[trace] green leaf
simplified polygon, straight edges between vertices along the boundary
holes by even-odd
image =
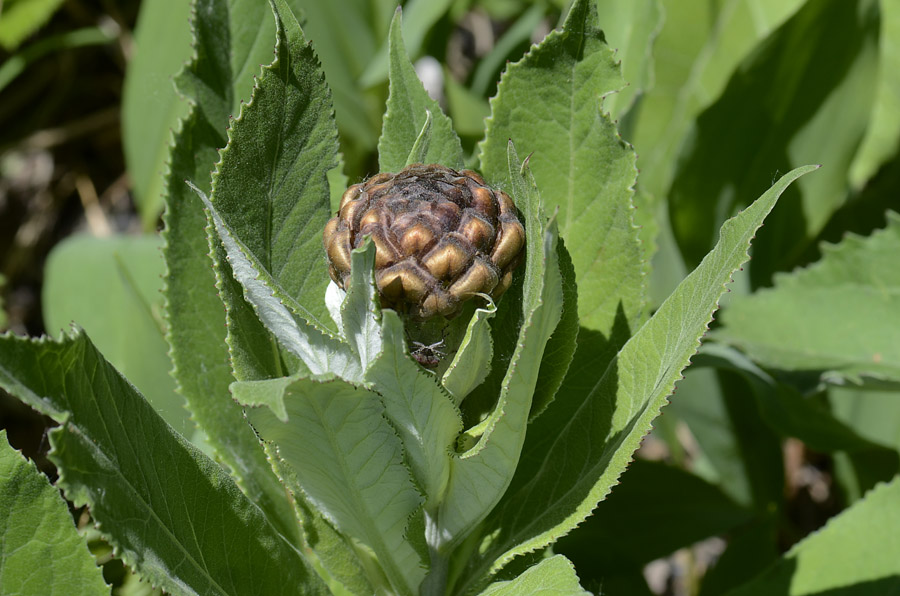
[[[888,226],[866,238],[850,235],[837,245],[823,245],[823,258],[807,269],[777,276],[774,288],[761,290],[750,296],[736,298],[723,313],[724,327],[712,334],[714,338],[738,347],[763,365],[784,370],[822,371],[822,379],[840,383],[846,379],[858,383],[866,378],[884,381],[900,382],[900,347],[896,332],[900,325],[900,271],[896,265],[900,247],[900,215],[888,213]]]
[[[175,384],[169,373],[171,366],[164,337],[161,288],[164,265],[160,253],[161,242],[156,236],[119,236],[100,238],[82,235],[70,237],[54,247],[46,262],[42,295],[42,309],[46,328],[53,333],[66,329],[74,321],[88,332],[105,357],[143,393],[161,416],[181,434],[190,438],[194,429],[184,405],[184,399],[175,393]]]
[[[242,105],[240,114],[229,129],[229,140],[214,174],[211,199],[222,219],[282,288],[310,313],[311,320],[327,328],[331,326],[324,303],[325,290],[330,280],[322,261],[323,252],[320,232],[330,217],[330,192],[326,175],[337,164],[337,131],[332,116],[331,97],[312,49],[305,39],[297,21],[284,1],[275,1],[277,29],[276,60],[262,70],[249,103]]]
[[[109,594],[109,589],[87,546],[85,539],[78,534],[67,506],[59,493],[39,471],[36,467],[8,444],[6,429],[0,431],[0,533],[0,593],[39,596]]]
[[[563,301],[560,320],[548,342],[541,360],[537,383],[533,394],[531,417],[538,417],[552,401],[563,382],[575,355],[579,330],[577,306],[578,293],[574,270],[570,256],[561,237],[557,249],[557,253],[562,283],[562,297]]]
[[[553,547],[554,552],[564,555],[574,563],[584,586],[601,585],[612,594],[610,585],[627,582],[648,563],[708,537],[738,531],[755,516],[754,512],[738,505],[720,489],[681,469],[658,462],[635,459],[606,500],[601,503],[590,517],[571,533],[559,540]],[[636,593],[639,588],[632,588],[627,594]]]
[[[729,0],[713,3],[702,0],[680,0],[676,10],[666,10],[664,25],[655,40],[653,49],[654,59],[653,86],[643,95],[634,132],[630,137],[640,156],[641,188],[656,197],[666,197],[677,162],[677,155],[698,114],[720,96],[735,69],[761,42],[805,4],[807,0],[792,0],[773,2],[762,0]]]
[[[407,56],[401,33],[401,13],[399,6],[390,25],[390,92],[387,102],[387,110],[384,117],[382,134],[378,142],[379,164],[381,172],[397,172],[407,165],[407,159],[427,121],[429,111],[433,120],[431,137],[422,164],[438,163],[455,169],[463,168],[463,158],[461,145],[449,119],[443,113],[438,103],[429,97]]]
[[[750,274],[753,286],[768,285],[774,271],[790,269],[837,208],[848,199],[848,171],[868,125],[877,79],[878,14],[876,0],[834,3],[808,2],[737,69],[719,99],[701,114],[677,161],[678,165],[668,196],[672,227],[688,266],[695,266],[715,242],[715,234],[722,221],[750,203],[759,193],[764,180],[805,163],[828,164],[819,176],[804,179],[790,192],[800,195],[800,202],[786,202],[775,210],[755,242]],[[747,100],[766,96],[768,100]]]
[[[896,153],[900,136],[900,5],[890,0],[881,0],[879,4],[880,12],[880,20],[878,70],[878,80],[874,105],[866,134],[859,148],[849,174],[853,187],[859,188],[876,173],[879,167]]]
[[[801,395],[799,391],[791,386],[779,384],[738,351],[720,344],[706,343],[695,361],[698,366],[711,362],[715,365],[737,371],[750,382],[761,414],[769,425],[783,435],[798,438],[811,449],[822,452],[843,451],[860,454],[867,459],[880,461],[882,474],[878,480],[890,480],[898,471],[900,460],[896,451],[866,439],[835,418],[824,403]]]
[[[895,478],[891,483],[878,486],[861,501],[828,522],[824,527],[798,543],[777,563],[748,583],[735,590],[728,592],[728,596],[746,596],[764,594],[773,596],[811,594],[829,594],[850,596],[854,594],[890,594],[900,589],[900,551],[896,539],[896,529],[900,523],[900,479]]]
[[[194,420],[203,428],[218,458],[230,467],[242,489],[286,535],[300,541],[296,517],[251,428],[246,424],[240,406],[233,401],[227,387],[232,381],[226,338],[226,317],[218,294],[206,232],[207,220],[203,206],[184,182],[189,179],[208,193],[211,185],[210,174],[218,158],[217,149],[226,145],[225,129],[229,113],[237,113],[242,97],[249,97],[256,66],[270,59],[275,30],[269,7],[256,0],[240,0],[231,4],[222,0],[196,0],[194,7],[194,58],[177,79],[180,92],[192,100],[190,111],[176,132],[165,185],[166,205],[163,251],[167,267],[164,290],[168,339],[178,390],[184,395]]]
[[[786,187],[796,178],[816,168],[809,165],[787,174],[754,204],[722,227],[719,243],[696,270],[689,275],[657,311],[623,347],[595,386],[587,393],[560,391],[551,406],[531,424],[527,441],[512,484],[484,526],[484,534],[495,537],[484,553],[473,560],[466,575],[469,585],[476,584],[517,556],[547,546],[585,519],[618,479],[697,347],[729,279],[746,259],[751,238]]]
[[[351,252],[351,262],[350,285],[340,309],[341,335],[347,341],[358,357],[360,373],[364,373],[377,358],[383,347],[384,340],[378,319],[380,312],[380,299],[374,280],[374,272],[376,248],[374,242],[366,238],[363,245]]]
[[[645,91],[653,86],[653,76],[654,58],[652,51],[653,42],[664,22],[662,4],[660,0],[638,0],[629,2],[597,2],[598,23],[602,28],[606,41],[610,47],[616,49],[616,55],[621,61],[622,75],[628,85],[605,99],[604,106],[614,120],[618,120],[631,109],[634,103]],[[683,10],[681,5],[673,10]]]
[[[306,18],[303,24],[304,31],[313,43],[324,69],[328,84],[334,93],[335,113],[342,138],[347,141],[346,154],[349,164],[354,164],[354,152],[368,153],[375,148],[382,122],[384,107],[383,89],[379,88],[373,93],[364,92],[359,82],[372,58],[387,37],[387,25],[397,5],[394,0],[344,0],[324,2],[320,0],[296,0]]]
[[[579,318],[583,326],[609,334],[619,308],[623,308],[629,321],[636,322],[642,309],[644,276],[641,251],[631,216],[633,190],[637,173],[634,152],[619,138],[614,124],[600,110],[601,97],[623,86],[613,53],[604,42],[594,3],[581,0],[573,6],[562,31],[554,31],[519,62],[508,67],[501,80],[496,97],[491,100],[492,115],[488,121],[486,139],[480,144],[482,172],[494,185],[507,181],[506,143],[511,138],[522,151],[533,152],[529,162],[539,189],[544,193],[548,211],[556,208],[560,231],[570,251],[579,290]]]
[[[894,447],[900,452],[900,399],[898,399],[898,391],[861,390],[854,387],[829,387],[828,391],[832,410],[835,417],[854,429],[858,433],[870,441]]]
[[[237,382],[231,386],[236,400],[247,406],[261,406],[248,411],[248,417],[263,439],[276,445],[278,455],[294,472],[303,494],[340,531],[364,543],[372,549],[393,587],[402,594],[412,594],[425,575],[418,556],[405,537],[407,523],[422,501],[403,462],[401,441],[383,416],[383,409],[378,394],[328,377],[308,379],[288,377],[262,381]]]
[[[482,592],[480,596],[586,596],[590,594],[581,587],[573,565],[564,557],[560,555],[555,555],[530,568],[514,580],[494,583]]]
[[[349,185],[349,180],[347,176],[344,172],[344,165],[343,154],[339,153],[337,156],[338,161],[338,165],[328,172],[328,179],[330,191],[330,213],[337,213],[339,210],[340,200],[343,194]]]
[[[5,330],[7,325],[7,315],[5,309],[2,293],[0,292],[0,330]],[[0,290],[1,292],[6,282],[6,278],[0,273]]]
[[[517,346],[508,364],[494,410],[483,424],[484,431],[476,445],[451,462],[450,483],[436,521],[442,542],[440,548],[447,552],[493,509],[509,485],[523,445],[529,412],[544,349],[559,320],[563,302],[560,273],[557,261],[557,231],[554,219],[544,224],[540,196],[526,164],[521,164],[510,141],[508,162],[513,198],[523,211],[526,231],[526,264],[523,289],[522,318]]]
[[[415,478],[425,494],[427,511],[439,503],[448,482],[450,473],[450,454],[457,435],[462,429],[459,414],[449,397],[438,385],[435,379],[427,374],[408,356],[403,324],[395,311],[387,310],[382,313],[381,329],[384,349],[366,373],[366,381],[381,394],[386,416],[396,430],[403,444],[405,455]]]
[[[144,579],[172,594],[327,594],[326,589],[298,550],[280,534],[260,508],[241,493],[225,471],[171,429],[135,389],[104,360],[82,331],[57,341],[24,339],[8,335],[0,337],[0,385],[32,407],[52,417],[61,425],[50,432],[51,458],[60,470],[59,485],[77,506],[89,505],[91,514],[126,564],[134,568]]]
[[[493,342],[490,329],[489,321],[495,315],[497,308],[492,299],[485,308],[477,308],[470,320],[456,354],[441,380],[441,384],[450,395],[456,405],[460,404],[470,392],[483,382],[490,372],[493,353]]]
[[[900,396],[897,391],[884,391],[854,387],[829,386],[827,391],[832,414],[845,425],[851,428],[858,435],[872,442],[889,447],[895,452],[900,451]],[[885,458],[872,458],[869,453],[862,452],[835,455],[835,475],[845,493],[847,502],[851,503],[860,498],[876,481],[884,480]]]
[[[0,45],[8,52],[14,51],[22,42],[39,29],[48,21],[62,4],[62,0],[7,0],[2,7],[2,20],[0,20]]]
[[[433,28],[447,12],[453,0],[411,0],[405,3],[406,20],[402,30],[402,41],[404,46],[409,49],[409,56],[419,56],[425,39]],[[360,85],[366,88],[382,82],[388,79],[390,68],[392,64],[390,52],[390,41],[380,47],[366,68],[360,80]]]
[[[415,141],[406,161],[406,166],[418,163],[426,163],[427,154],[430,144],[433,118],[430,111],[426,109],[426,118],[421,130]]]
[[[191,34],[188,17],[190,13],[188,0],[151,0],[141,4],[134,40],[135,51],[126,71],[122,101],[122,136],[123,148],[136,204],[146,231],[154,231],[163,205],[163,170],[168,157],[173,127],[187,114],[190,105],[177,96],[172,78],[191,56]]]
[[[455,131],[462,137],[481,138],[484,133],[484,119],[490,115],[490,107],[487,100],[455,80],[448,67],[444,68],[444,85],[448,114],[451,118]],[[541,16],[543,11],[540,6],[535,6],[540,10]]]
[[[218,260],[217,265],[223,288],[233,279],[244,295],[230,296],[228,304],[231,314],[237,308],[244,317],[248,316],[247,305],[251,305],[257,324],[261,324],[282,346],[303,364],[299,371],[320,374],[333,372],[348,380],[361,380],[363,371],[358,354],[349,345],[310,322],[309,312],[287,294],[229,227],[211,201],[197,188],[198,194],[209,212],[209,219],[227,258]],[[248,352],[261,351],[263,359],[269,356],[277,358],[268,337],[259,338],[255,336],[249,340],[256,343],[244,348]],[[230,334],[230,341],[245,343],[246,329],[236,324],[232,314],[230,328],[238,330]],[[235,364],[235,375],[240,381],[254,377],[242,367]],[[368,345],[367,339],[359,339],[360,344]],[[232,358],[236,360],[233,347]]]
[[[699,596],[719,596],[751,579],[768,567],[782,555],[777,549],[779,530],[777,520],[768,515],[737,529],[728,534],[728,545],[715,564],[704,576]]]

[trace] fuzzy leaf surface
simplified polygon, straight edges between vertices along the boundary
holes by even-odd
[[[457,435],[462,429],[460,416],[449,396],[438,385],[437,380],[423,372],[407,353],[403,323],[393,310],[382,311],[381,332],[383,339],[383,349],[366,373],[366,381],[381,394],[386,417],[390,420],[403,443],[405,455],[415,478],[426,495],[426,509],[437,502],[446,488],[450,473],[450,454]]]
[[[0,529],[0,593],[38,596],[109,594],[109,590],[83,536],[79,535],[65,501],[36,466],[8,444],[6,429],[0,431]]]
[[[778,275],[773,288],[763,289],[749,296],[738,296],[723,313],[724,327],[713,334],[714,338],[737,347],[765,366],[785,370],[821,371],[825,380],[861,382],[865,378],[900,383],[900,344],[897,331],[900,327],[900,268],[896,265],[900,251],[900,215],[889,211],[887,227],[867,237],[847,236],[839,245],[823,245],[823,259],[804,270]]]
[[[224,221],[279,285],[308,312],[307,320],[325,328],[332,327],[323,298],[330,279],[322,262],[321,231],[330,216],[330,193],[327,176],[337,163],[337,130],[332,117],[331,96],[312,48],[306,41],[296,19],[284,2],[275,2],[277,30],[276,60],[264,69],[253,90],[251,101],[243,105],[239,116],[230,127],[227,147],[223,150],[213,178],[211,200]]]
[[[485,526],[485,535],[497,534],[485,554],[473,560],[466,578],[471,582],[483,581],[487,574],[507,564],[514,556],[546,546],[584,520],[618,479],[695,351],[731,275],[746,261],[749,242],[783,191],[796,178],[816,168],[809,165],[787,174],[755,203],[723,226],[718,245],[690,275],[623,347],[590,391],[566,391],[565,384],[547,410],[531,424],[527,441],[512,483]]]
[[[430,138],[425,156],[420,162],[426,164],[437,163],[456,169],[463,168],[463,156],[460,141],[449,118],[443,113],[438,103],[428,95],[407,56],[401,32],[401,12],[399,7],[392,21],[389,35],[390,89],[381,137],[378,144],[380,172],[397,172],[407,165],[407,159],[420,133],[426,125],[427,116],[426,112],[430,112],[432,121]]]
[[[237,238],[208,197],[199,195],[208,209],[210,221],[227,259],[227,264],[220,260],[220,266],[227,267],[222,274],[222,286],[233,289],[235,280],[242,295],[233,296],[230,301],[232,311],[236,310],[246,318],[250,316],[248,304],[257,319],[256,324],[261,324],[278,342],[281,346],[299,360],[299,371],[320,374],[334,372],[347,379],[358,380],[362,375],[362,369],[357,355],[351,347],[336,337],[311,324],[303,317],[310,313],[290,297],[243,243]],[[254,348],[263,353],[261,359],[271,358],[279,363],[269,337],[253,336],[252,341],[256,343],[246,351]],[[242,342],[241,334],[246,330],[242,327],[238,327],[240,331],[231,335],[232,342]],[[235,375],[245,381],[246,371],[236,367]],[[232,280],[224,277],[226,272],[232,275]]]
[[[748,596],[762,594],[777,596],[797,596],[809,594],[829,594],[850,596],[854,594],[891,594],[900,589],[900,543],[897,538],[896,529],[900,523],[900,478],[895,478],[888,484],[879,485],[858,502],[797,544],[779,561],[756,578],[738,589],[728,592],[728,596]]]
[[[402,594],[413,594],[425,575],[418,556],[405,537],[407,523],[422,501],[403,462],[403,448],[399,438],[383,415],[384,411],[378,394],[329,377],[311,378],[287,377],[272,380],[236,382],[232,387],[236,400],[248,406],[261,406],[248,411],[248,417],[263,439],[275,444],[278,456],[296,473],[298,487],[309,500],[338,530],[363,542],[373,550],[394,588]]]
[[[587,596],[591,594],[580,586],[574,567],[571,562],[561,555],[555,555],[530,568],[513,580],[493,583],[482,592],[480,596]]]
[[[560,273],[557,258],[557,231],[554,219],[544,223],[540,196],[527,166],[520,163],[512,142],[509,142],[508,177],[512,182],[512,193],[524,216],[526,231],[526,257],[522,309],[523,314],[517,346],[507,367],[495,408],[484,424],[484,432],[475,446],[451,462],[450,483],[438,516],[441,539],[447,545],[454,545],[491,511],[506,490],[515,470],[524,441],[531,402],[544,349],[559,320],[563,302]]]
[[[221,466],[213,462],[166,424],[126,379],[107,363],[82,331],[57,341],[24,339],[9,335],[0,337],[0,385],[27,404],[57,421],[61,425],[50,432],[51,458],[60,470],[59,485],[77,506],[88,505],[104,536],[115,546],[126,564],[133,566],[142,577],[172,594],[327,594],[326,588],[299,551],[280,534],[260,508],[242,493]]]
[[[502,77],[496,97],[491,100],[492,115],[487,122],[486,140],[479,146],[482,172],[494,185],[508,182],[506,150],[507,139],[512,139],[520,151],[531,156],[529,164],[544,198],[547,213],[557,209],[560,234],[565,239],[574,265],[579,292],[579,317],[581,325],[609,335],[620,307],[633,322],[642,309],[644,276],[641,250],[631,216],[633,190],[637,174],[634,152],[621,140],[611,119],[600,110],[601,97],[624,86],[612,49],[605,44],[594,3],[582,0],[574,4],[562,30],[552,32],[519,62],[509,66]]]
[[[190,180],[208,194],[212,185],[210,175],[218,158],[217,150],[227,144],[225,131],[229,115],[239,111],[241,99],[249,97],[258,65],[270,61],[276,28],[268,5],[256,0],[195,0],[193,21],[194,57],[177,79],[178,90],[192,102],[189,112],[176,131],[165,183],[164,254],[167,268],[164,291],[168,341],[178,390],[185,398],[194,420],[202,427],[218,457],[231,469],[243,491],[268,514],[286,535],[299,539],[296,517],[284,495],[284,489],[273,474],[255,435],[244,419],[241,409],[232,399],[227,387],[233,381],[226,342],[226,320],[222,302],[218,295],[206,232],[207,218],[200,201],[184,181]]]

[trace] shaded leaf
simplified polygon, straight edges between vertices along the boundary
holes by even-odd
[[[380,172],[398,172],[406,165],[420,132],[426,129],[429,120],[433,120],[429,141],[421,163],[428,164],[437,163],[457,170],[463,167],[462,151],[459,139],[453,129],[449,118],[444,115],[438,103],[427,94],[406,53],[401,32],[401,12],[398,6],[391,24],[390,35],[390,93],[384,118],[382,133],[378,143]]]
[[[528,439],[511,486],[485,525],[484,534],[495,536],[485,552],[469,566],[466,585],[475,584],[519,555],[546,546],[584,520],[619,477],[697,347],[729,279],[745,260],[751,238],[786,187],[796,178],[816,168],[808,165],[786,175],[754,204],[722,227],[719,243],[696,270],[686,278],[646,324],[627,342],[589,393],[560,391],[551,406],[530,425]]]
[[[411,0],[405,3],[404,10],[406,15],[402,29],[402,41],[411,57],[419,56],[427,35],[446,13],[451,4],[451,0]],[[379,49],[365,69],[359,83],[364,87],[369,87],[388,79],[391,66],[390,43],[384,43]]]
[[[760,513],[775,512],[781,510],[784,491],[784,468],[780,437],[762,418],[755,400],[756,395],[748,381],[735,372],[691,366],[678,383],[671,404],[666,410],[666,418],[672,416],[686,425],[699,448],[693,463],[694,472],[719,487],[740,505],[753,508]]]
[[[349,145],[346,156],[353,172],[353,152],[371,152],[376,146],[382,122],[384,99],[380,88],[374,93],[364,93],[359,82],[372,58],[387,38],[388,25],[398,2],[391,0],[343,0],[339,2],[323,2],[319,0],[295,0],[302,7],[305,19],[303,23],[304,32],[313,43],[325,71],[328,84],[334,94],[335,114],[342,138]]]
[[[620,566],[640,566],[708,537],[724,533],[751,520],[755,512],[737,504],[718,488],[681,469],[658,462],[636,459],[620,479],[620,483],[584,523],[554,546],[554,551],[565,555],[589,576],[600,579]]]
[[[105,357],[140,390],[164,419],[185,437],[191,438],[194,428],[182,397],[176,394],[174,381],[170,375],[171,363],[167,354],[168,347],[164,338],[161,287],[165,266],[160,254],[161,242],[156,236],[116,236],[108,238],[98,238],[83,235],[70,237],[55,246],[46,261],[42,293],[42,311],[47,329],[53,333],[66,329],[73,321],[86,330]]]
[[[854,187],[859,188],[876,173],[879,167],[897,152],[900,133],[900,5],[891,0],[881,0],[879,4],[880,16],[878,80],[874,103],[868,128],[859,148],[849,174]]]
[[[194,57],[177,79],[179,91],[192,101],[189,112],[176,131],[165,184],[166,204],[163,252],[167,268],[164,291],[168,341],[178,390],[185,397],[194,420],[203,428],[218,458],[229,466],[249,498],[261,507],[286,535],[300,540],[296,517],[251,428],[246,424],[240,406],[233,401],[227,387],[232,381],[226,337],[226,317],[217,289],[206,232],[207,220],[202,204],[184,181],[189,180],[208,193],[211,186],[210,174],[218,158],[217,149],[227,145],[225,130],[229,115],[238,111],[242,97],[249,97],[258,64],[270,61],[276,26],[267,5],[256,0],[239,0],[231,4],[222,0],[196,0],[193,10]]]
[[[526,230],[526,264],[523,287],[522,320],[519,330],[519,340],[505,373],[495,408],[483,424],[483,432],[474,447],[451,461],[450,483],[437,518],[442,543],[440,548],[447,552],[490,512],[503,495],[511,480],[525,439],[526,426],[541,359],[548,340],[559,320],[563,301],[560,275],[557,259],[557,231],[554,219],[545,225],[538,191],[526,163],[521,165],[510,141],[508,163],[509,177],[516,202],[523,211]]]
[[[0,385],[32,407],[52,417],[61,425],[50,432],[51,458],[60,470],[59,485],[77,506],[87,505],[107,540],[115,546],[123,561],[148,581],[172,594],[327,594],[326,589],[299,551],[282,536],[262,510],[241,493],[225,471],[170,428],[136,390],[104,360],[82,331],[57,341],[24,339],[8,335],[0,337]]]
[[[807,0],[791,0],[776,2],[761,0],[729,0],[713,3],[702,0],[679,0],[677,7],[669,0],[663,26],[654,42],[653,53],[654,62],[653,85],[643,96],[632,134],[626,138],[633,142],[640,156],[641,188],[658,199],[666,197],[680,149],[698,114],[720,96],[735,69],[761,42],[805,4]]]
[[[780,203],[758,235],[750,268],[752,286],[767,285],[773,272],[790,268],[833,213],[847,198],[849,169],[869,121],[877,76],[878,13],[876,0],[857,0],[849,2],[807,2],[734,72],[718,100],[696,118],[696,126],[685,142],[668,196],[673,231],[688,265],[694,267],[713,245],[720,222],[750,203],[773,176],[808,162],[827,164],[821,175],[802,180],[792,190],[801,200]]]
[[[529,161],[539,188],[544,192],[547,212],[558,209],[559,230],[570,252],[579,290],[579,317],[581,325],[608,334],[621,304],[631,322],[637,320],[643,305],[643,268],[641,251],[631,217],[633,190],[636,174],[634,153],[619,137],[614,124],[600,109],[601,97],[622,87],[623,83],[612,52],[605,43],[593,3],[583,0],[574,4],[562,31],[553,31],[519,62],[508,67],[501,80],[497,95],[491,101],[492,114],[487,122],[486,138],[479,146],[482,171],[493,184],[507,183],[506,142],[511,138],[523,152],[533,153]]]

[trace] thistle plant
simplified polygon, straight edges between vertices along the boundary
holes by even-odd
[[[589,0],[576,1],[564,24],[503,74],[477,155],[467,159],[449,120],[421,86],[403,48],[398,10],[390,31],[390,90],[379,149],[380,173],[348,188],[342,177],[330,91],[298,21],[285,0],[272,0],[275,59],[255,80],[252,95],[222,137],[220,125],[238,102],[238,80],[219,76],[250,56],[233,56],[216,30],[228,9],[222,1],[196,0],[194,59],[176,81],[193,106],[174,137],[166,183],[165,247],[168,338],[175,377],[209,454],[172,429],[77,329],[57,340],[0,337],[0,385],[60,424],[49,434],[61,488],[76,505],[87,505],[100,531],[139,576],[173,594],[527,594],[539,587],[554,594],[584,594],[571,563],[551,547],[585,520],[615,485],[693,355],[731,276],[746,259],[750,240],[784,189],[813,166],[793,170],[722,228],[717,245],[651,316],[646,299],[645,262],[631,211],[636,159],[600,103],[624,84]],[[269,8],[244,8],[262,20]]]

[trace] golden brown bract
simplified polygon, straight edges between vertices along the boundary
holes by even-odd
[[[361,245],[365,236],[370,236],[376,247],[375,275],[383,306],[422,320],[440,315],[449,318],[457,315],[463,302],[482,292],[497,300],[510,285],[514,269],[522,260],[525,231],[518,219],[514,203],[506,193],[489,188],[479,174],[469,170],[458,171],[439,165],[412,164],[396,174],[381,173],[347,189],[341,200],[338,214],[326,224],[323,235],[331,278],[346,291],[350,277],[350,251]]]

